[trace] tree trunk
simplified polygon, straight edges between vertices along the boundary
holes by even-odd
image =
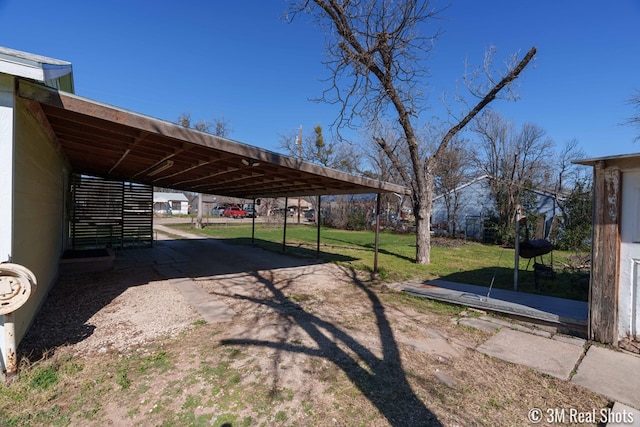
[[[431,236],[430,232],[434,182],[434,177],[428,168],[424,174],[424,180],[417,180],[422,182],[421,188],[418,189],[417,196],[414,196],[414,210],[416,222],[416,264],[430,264],[430,244]]]

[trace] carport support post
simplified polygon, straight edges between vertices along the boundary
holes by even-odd
[[[256,208],[256,199],[254,198],[252,202],[253,215],[252,216],[252,235],[251,242],[252,246],[254,245],[255,237],[255,227],[256,211],[255,206]]]
[[[373,274],[377,276],[378,270],[378,260],[379,238],[379,221],[380,217],[381,197],[380,193],[377,193],[376,197],[375,220],[375,236],[374,257]]]
[[[315,216],[317,225],[317,243],[316,258],[320,259],[320,230],[321,230],[320,226],[321,222],[320,218],[321,206],[321,195],[317,195],[317,207]]]
[[[286,244],[286,231],[287,227],[288,207],[288,197],[285,197],[285,201],[284,220],[283,241],[282,246],[282,250],[283,254],[285,252]]]

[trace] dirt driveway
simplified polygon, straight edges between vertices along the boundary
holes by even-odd
[[[459,319],[476,313],[407,296],[345,268],[205,239],[180,240],[165,237],[154,247],[154,257],[131,251],[120,258],[113,273],[62,277],[19,349],[36,361],[44,351],[51,359],[70,358],[83,364],[84,370],[64,380],[70,382],[48,403],[72,411],[80,394],[95,408],[90,417],[75,408],[69,418],[71,425],[364,425],[525,425],[530,408],[573,408],[583,411],[599,410],[607,401],[575,385],[480,354],[473,349],[492,334],[459,325]],[[237,312],[231,322],[204,324],[174,285],[186,277]],[[169,368],[134,369],[134,360],[158,360],[159,353]],[[104,382],[110,384],[92,399],[82,384],[97,384],[100,371]],[[159,273],[168,265],[175,271],[176,278]]]

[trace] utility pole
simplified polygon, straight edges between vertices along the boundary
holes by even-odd
[[[300,125],[299,128],[299,135],[296,139],[296,145],[298,145],[298,152],[300,161],[302,162],[303,156],[303,151],[302,144],[303,140],[302,125]],[[298,196],[297,214],[298,220],[298,224],[302,223],[301,222],[301,207],[300,196]]]

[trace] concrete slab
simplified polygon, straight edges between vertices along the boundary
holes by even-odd
[[[504,328],[476,349],[485,354],[507,361],[528,366],[538,371],[567,381],[583,353],[583,348],[575,345],[562,342],[527,333]]]
[[[208,293],[191,278],[180,272],[185,266],[189,266],[192,264],[182,262],[182,256],[174,256],[177,262],[172,264],[166,263],[155,264],[154,267],[157,272],[170,280],[171,282],[184,298],[202,317],[208,323],[214,323],[230,321],[236,313],[229,306]]]
[[[523,326],[523,325],[494,317],[484,316],[480,316],[480,319],[491,322],[495,324],[499,327],[506,327],[523,332],[527,332],[544,337],[549,338],[553,335],[548,331],[536,328]]]
[[[606,414],[609,422],[605,425],[608,427],[640,427],[640,411],[616,401],[610,413]]]
[[[586,344],[586,340],[581,338],[565,335],[561,334],[557,334],[552,336],[552,339],[560,341],[578,346],[582,347]]]
[[[489,293],[489,288],[481,286],[458,283],[441,280],[434,280],[424,284],[419,284],[408,282],[404,288],[405,292],[415,295],[489,311],[520,316],[540,320],[545,322],[586,327],[588,307],[587,302],[569,300],[547,296],[531,294],[500,289],[494,289]]]
[[[417,340],[412,339],[402,340],[400,342],[422,352],[441,359],[454,359],[460,357],[462,354],[458,346],[451,342],[448,337],[433,329],[427,329],[425,336]]]
[[[640,409],[640,356],[630,354],[591,345],[571,381],[608,398],[631,406]]]
[[[470,317],[468,318],[464,318],[460,319],[458,323],[461,325],[467,326],[476,329],[491,333],[494,333],[499,330],[502,326],[490,321],[478,318]]]
[[[445,372],[441,371],[437,368],[434,373],[434,376],[441,382],[451,388],[455,388],[456,386],[456,381],[450,376]]]
[[[173,279],[172,282],[186,300],[202,317],[208,323],[214,323],[230,321],[236,313],[224,303],[216,299],[201,287],[196,284],[192,279]]]

